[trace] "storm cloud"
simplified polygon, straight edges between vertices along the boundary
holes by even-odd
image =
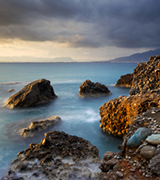
[[[132,1],[124,0],[115,0],[113,1],[105,0],[42,0],[2,0],[0,3],[0,38],[9,39],[18,39],[30,41],[52,41],[65,44],[70,47],[87,47],[94,48],[108,46],[112,46],[128,48],[155,48],[160,47],[160,15],[159,10],[160,4],[160,0],[142,0],[140,1],[136,0]]]

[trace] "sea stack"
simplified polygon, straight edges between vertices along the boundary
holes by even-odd
[[[52,86],[50,85],[50,81],[45,79],[39,79],[41,80],[37,80],[30,83],[25,86],[24,87],[22,90],[10,97],[6,103],[6,106],[10,108],[23,107],[30,107],[39,105],[50,102],[51,101],[57,96],[54,92],[54,90]]]
[[[98,82],[95,83],[89,80],[85,80],[87,81],[84,81],[80,87],[79,92],[79,96],[82,97],[96,97],[105,96],[111,93],[109,89],[104,85]]]

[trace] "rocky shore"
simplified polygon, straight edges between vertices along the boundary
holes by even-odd
[[[160,176],[160,121],[159,116],[160,118],[160,108],[151,108],[150,110],[141,114],[136,116],[133,122],[128,129],[128,133],[124,136],[124,140],[121,146],[119,146],[120,152],[116,153],[110,152],[106,152],[106,153],[101,161],[101,165],[100,167],[102,171],[101,173],[100,180],[106,180],[110,179],[117,180],[121,179],[126,180],[159,180]]]
[[[132,75],[133,76],[131,88],[129,96],[121,96],[108,102],[101,106],[99,110],[101,118],[101,123],[100,127],[104,129],[103,130],[118,136],[123,136],[123,142],[121,146],[119,146],[120,152],[116,153],[110,152],[106,152],[101,162],[100,170],[102,170],[100,180],[109,180],[107,179],[117,180],[121,179],[126,180],[160,180],[160,113],[160,86],[159,82],[160,78],[159,74],[160,62],[160,56],[154,56],[156,57],[151,57],[147,63],[142,63],[138,64],[134,71]]]
[[[79,96],[82,97],[96,97],[105,96],[111,93],[109,89],[104,85],[98,82],[95,83],[89,80],[87,80],[83,82],[79,89]]]
[[[23,89],[9,98],[5,105],[10,108],[23,107],[28,107],[35,106],[50,102],[51,101],[56,97],[57,97],[52,86],[50,85],[50,81],[45,79],[39,79],[41,80],[34,81],[25,86],[24,87]]]
[[[72,179],[70,180],[81,179],[90,179],[95,180],[99,179],[100,172],[99,168],[100,162],[98,149],[94,146],[88,141],[76,136],[72,136],[67,134],[63,132],[55,131],[45,133],[45,137],[41,141],[39,144],[30,144],[30,147],[21,152],[17,153],[17,158],[12,162],[10,168],[4,177],[2,177],[2,180],[7,180],[11,179],[20,180],[33,179],[42,180],[46,179],[59,180],[65,180]]]
[[[118,81],[117,82],[115,86],[128,87],[130,88],[132,86],[133,74],[125,74],[127,75],[122,75]]]

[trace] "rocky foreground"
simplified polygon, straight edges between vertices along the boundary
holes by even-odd
[[[45,136],[39,144],[30,144],[30,147],[19,153],[18,154],[16,159],[12,163],[10,168],[4,177],[2,177],[2,180],[24,180],[28,179],[35,180],[33,179],[42,180],[48,179],[53,180],[68,180],[68,179],[72,180],[81,179],[85,180],[90,179],[95,180],[99,179],[100,172],[99,168],[100,162],[98,149],[94,146],[88,141],[76,136],[72,136],[67,134],[63,132],[56,131],[52,131],[45,134]]]
[[[89,80],[87,80],[83,82],[79,89],[79,96],[82,97],[96,97],[105,96],[111,93],[109,89],[104,85],[98,82],[95,83]]]
[[[101,173],[100,180],[117,180],[121,179],[126,180],[160,180],[160,117],[160,108],[151,108],[149,111],[145,112],[140,115],[136,116],[133,122],[130,126],[122,144],[119,148],[121,151],[117,153],[110,152],[106,152],[101,162],[101,166],[100,167],[102,171]]]
[[[35,106],[50,102],[51,101],[56,97],[57,97],[54,92],[54,90],[52,86],[50,85],[50,81],[45,79],[39,79],[41,80],[34,81],[25,86],[22,90],[10,97],[6,103],[5,104],[6,106],[10,108],[23,107],[28,107]]]

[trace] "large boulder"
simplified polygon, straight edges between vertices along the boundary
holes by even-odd
[[[142,93],[143,94],[150,91],[151,90],[155,90],[160,88],[160,55],[156,56],[150,57],[149,61],[146,63],[139,63],[135,69],[134,69],[133,73],[133,77],[132,86],[130,92],[131,95],[134,95],[138,93]]]
[[[131,87],[132,86],[133,74],[125,74],[127,75],[122,75],[118,81],[117,82],[115,86],[129,87]]]
[[[50,84],[50,81],[45,79],[41,79],[32,82],[25,86],[24,87],[22,90],[10,97],[6,103],[6,106],[10,108],[21,107],[28,107],[35,106],[46,103],[51,101],[56,97],[57,97],[54,92],[53,88]]]
[[[18,154],[16,159],[12,163],[10,168],[6,174],[1,180],[8,179],[37,179],[41,180],[46,179],[50,179],[54,180],[61,179],[65,180],[72,179],[99,179],[100,170],[98,168],[100,164],[99,153],[98,149],[94,146],[88,141],[76,136],[72,136],[62,132],[57,131],[53,131],[46,134],[39,144],[30,144],[30,147],[19,153]]]
[[[100,126],[103,130],[115,135],[123,136],[124,135],[128,132],[128,128],[130,125],[134,120],[135,116],[142,113],[147,111],[148,110],[152,107],[160,107],[160,95],[154,92],[150,93],[142,94],[141,95],[137,94],[138,95],[121,96],[110,101],[102,105],[99,109],[99,113],[101,117],[100,124],[101,122]]]
[[[107,95],[111,93],[109,89],[104,85],[98,82],[95,83],[89,80],[87,80],[83,82],[79,89],[79,96],[82,97],[96,97],[103,96]]]

